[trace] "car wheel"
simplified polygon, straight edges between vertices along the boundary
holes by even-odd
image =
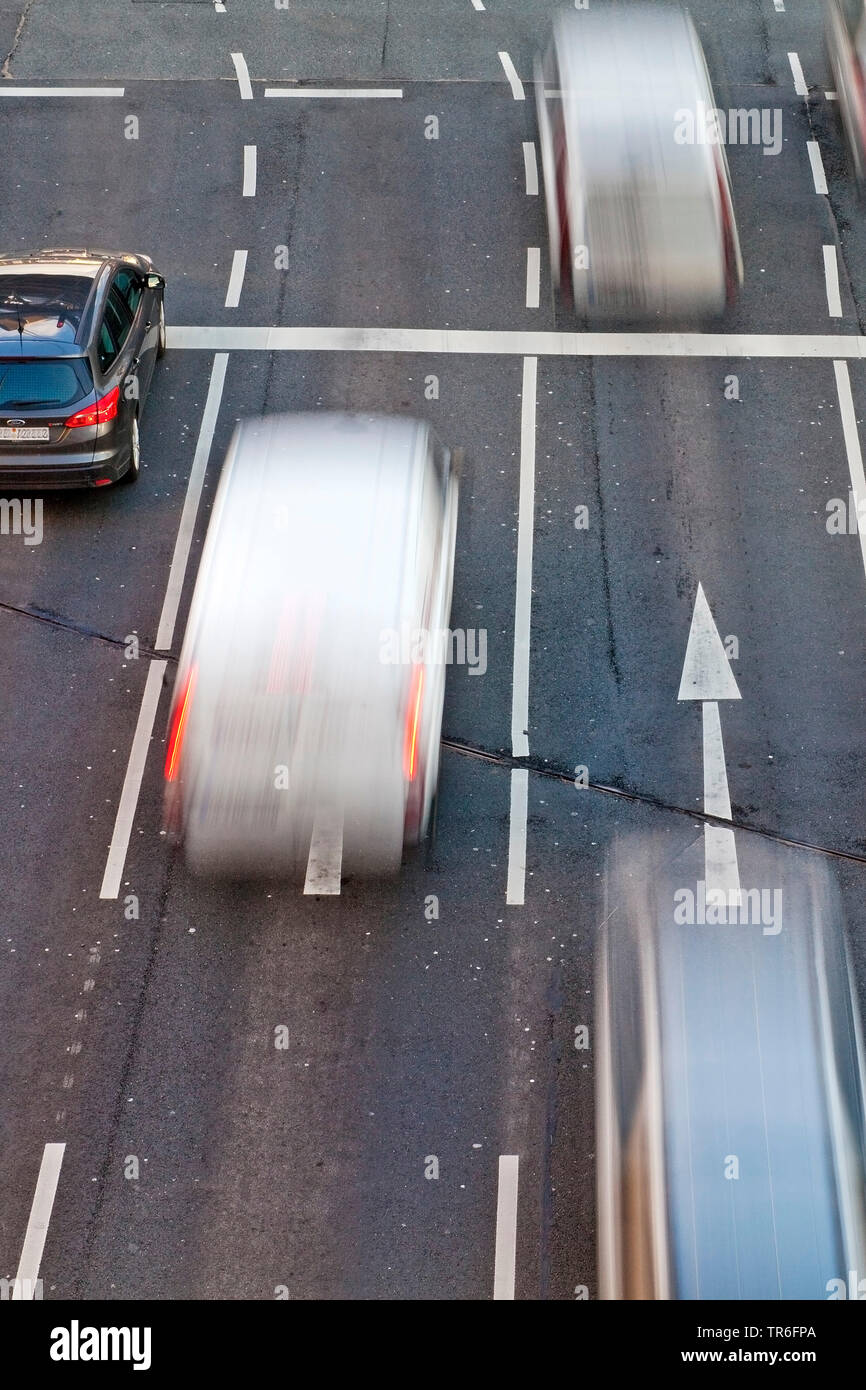
[[[164,298],[160,297],[157,358],[161,358],[165,355],[166,349],[166,331],[164,307]]]
[[[130,439],[130,460],[128,468],[122,477],[120,481],[126,484],[134,483],[138,479],[140,470],[140,436],[138,418],[137,414],[133,414]]]

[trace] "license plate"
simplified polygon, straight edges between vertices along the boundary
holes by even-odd
[[[0,441],[27,442],[47,442],[50,436],[49,427],[0,427]]]

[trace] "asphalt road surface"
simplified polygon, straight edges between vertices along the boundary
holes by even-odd
[[[46,1298],[565,1299],[597,1295],[593,1089],[593,949],[603,909],[606,852],[615,836],[654,832],[684,845],[704,833],[701,701],[677,699],[699,584],[726,649],[741,698],[719,702],[734,833],[786,840],[802,858],[828,857],[845,903],[861,997],[866,990],[865,570],[859,535],[828,532],[828,502],[849,497],[865,406],[866,225],[847,166],[816,0],[779,10],[771,0],[694,0],[691,7],[716,77],[718,103],[780,112],[782,149],[728,148],[746,275],[740,302],[718,323],[677,325],[697,336],[615,334],[589,344],[551,294],[543,197],[537,190],[532,62],[556,5],[538,0],[323,0],[277,10],[272,0],[30,0],[0,4],[5,250],[55,244],[146,250],[165,277],[169,352],[156,369],[142,429],[142,475],[136,487],[45,499],[41,544],[0,534],[0,884],[1,888],[0,1277],[16,1276],[40,1171],[57,1185],[39,1270]],[[451,627],[474,634],[476,662],[449,669],[435,838],[391,884],[344,880],[339,897],[305,896],[302,885],[215,885],[193,879],[161,833],[162,750],[170,687],[217,475],[235,422],[246,415],[323,407],[422,414],[465,458]],[[188,495],[189,553],[175,551]],[[789,52],[797,53],[809,94],[797,93]],[[141,785],[129,769],[139,727]],[[533,307],[533,247],[539,251],[538,307]],[[816,188],[814,141],[828,192]]]

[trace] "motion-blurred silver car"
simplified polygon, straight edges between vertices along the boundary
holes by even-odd
[[[165,770],[167,827],[183,840],[190,867],[201,874],[291,876],[323,853],[347,872],[376,873],[397,870],[405,845],[417,844],[427,831],[437,779],[446,668],[440,636],[449,623],[456,533],[458,486],[450,455],[425,424],[413,420],[361,415],[299,414],[243,421],[228,451],[213,509],[181,654],[169,722]]]
[[[861,183],[866,179],[866,8],[863,0],[826,0],[826,36],[828,52],[843,125],[856,176]]]
[[[706,878],[702,836],[681,853],[663,840],[624,840],[611,852],[596,981],[597,1170],[600,1295],[605,1299],[820,1300],[850,1296],[866,1270],[866,1126],[864,1122],[864,1059],[859,1017],[838,897],[825,865],[755,838],[738,846],[740,889],[724,893],[725,908],[715,907]]]
[[[586,10],[558,12],[546,54],[536,61],[535,89],[553,281],[583,310],[636,316],[688,312],[719,313],[734,299],[742,281],[742,265],[726,157],[706,62],[691,19],[684,10],[631,5],[593,5]]]

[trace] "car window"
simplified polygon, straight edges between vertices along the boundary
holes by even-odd
[[[115,359],[119,350],[119,346],[111,332],[107,320],[103,318],[98,338],[97,349],[100,367],[103,372],[107,371]]]
[[[89,390],[79,378],[74,367],[69,363],[46,361],[20,361],[0,363],[0,411],[22,410],[28,407],[39,407],[46,408],[67,406],[79,399]]]
[[[143,289],[143,281],[130,269],[122,268],[115,274],[114,285],[128,308],[132,317],[136,313],[141,297]]]
[[[112,285],[106,305],[104,319],[109,328],[118,350],[122,347],[128,335],[132,322],[132,316],[115,285]]]

